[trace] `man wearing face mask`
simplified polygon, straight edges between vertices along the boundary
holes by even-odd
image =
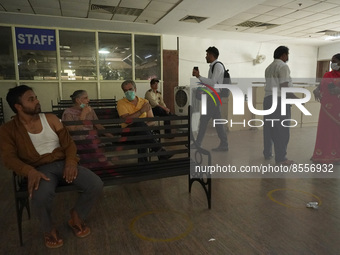
[[[286,46],[279,46],[274,52],[274,61],[266,68],[265,73],[266,84],[265,85],[265,96],[262,109],[267,110],[272,107],[273,97],[273,88],[277,88],[277,94],[278,100],[276,109],[272,114],[264,116],[264,127],[263,131],[264,143],[264,149],[263,153],[266,160],[271,159],[272,155],[272,146],[274,143],[275,159],[276,163],[280,165],[289,165],[295,163],[291,160],[286,159],[287,146],[289,141],[289,127],[284,127],[281,125],[281,121],[287,119],[291,119],[291,106],[286,104],[286,115],[281,115],[281,87],[288,87],[292,86],[292,80],[290,76],[290,70],[287,64],[288,60],[289,50]],[[292,93],[287,93],[287,98],[298,98]],[[279,120],[272,123],[271,119]]]
[[[121,87],[124,92],[125,97],[117,102],[117,110],[120,117],[125,120],[129,119],[140,118],[150,118],[154,117],[151,107],[147,99],[142,98],[135,96],[136,89],[136,85],[134,81],[130,80],[127,80],[122,83]],[[159,144],[156,139],[147,139],[149,140],[138,141],[142,144],[147,143],[153,143],[156,145],[152,147],[152,150],[156,152],[161,151],[166,151]],[[152,123],[139,122],[135,122],[130,124],[123,123],[122,127],[130,126],[128,127],[144,127],[149,124],[150,126]],[[134,135],[149,136],[153,134],[149,131],[137,131],[126,134],[129,135]],[[169,159],[173,155],[162,155],[158,156],[159,160]],[[139,154],[147,154],[147,148],[142,148],[137,150]],[[147,157],[143,157],[139,158],[140,163],[147,161]]]

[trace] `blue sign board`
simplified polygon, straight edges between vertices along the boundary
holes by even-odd
[[[38,50],[55,51],[56,49],[56,41],[55,30],[47,29],[42,29],[22,28],[15,28],[16,34],[16,39],[17,49],[30,50]]]

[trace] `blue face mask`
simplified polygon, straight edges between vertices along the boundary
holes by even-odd
[[[126,91],[125,94],[126,98],[130,101],[133,101],[135,98],[135,91],[128,90],[130,91]]]

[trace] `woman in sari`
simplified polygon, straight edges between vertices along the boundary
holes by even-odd
[[[326,73],[323,78],[318,88],[313,92],[317,101],[320,101],[321,105],[319,117],[316,142],[314,152],[311,160],[315,163],[327,163],[340,164],[340,53],[333,56],[331,65],[332,71]]]
[[[99,120],[94,110],[89,105],[89,100],[87,92],[84,90],[77,90],[70,96],[74,105],[73,107],[68,108],[63,112],[62,119],[64,121],[92,120]],[[103,166],[112,165],[112,163],[107,161],[107,157],[103,153],[99,152],[99,145],[96,141],[97,135],[75,135],[71,137],[76,141],[85,139],[93,141],[93,143],[85,144],[77,144],[77,149],[80,150],[93,149],[97,152],[89,153],[80,153],[80,158],[85,162],[80,162],[83,166],[88,168],[95,167],[99,167]],[[100,124],[93,125],[91,124],[87,124],[85,125],[66,126],[69,131],[81,130],[106,129]],[[88,162],[89,159],[97,159],[99,162]],[[109,137],[113,137],[111,133],[104,134]]]

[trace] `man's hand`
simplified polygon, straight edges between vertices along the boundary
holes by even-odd
[[[151,109],[151,105],[150,104],[146,102],[146,104],[145,102],[140,110],[141,113],[147,112]]]
[[[38,190],[39,186],[40,180],[43,179],[47,181],[51,180],[44,174],[34,169],[35,170],[30,170],[27,177],[28,179],[28,186],[29,198],[33,198],[32,197],[33,190]]]
[[[320,102],[321,98],[321,95],[319,87],[314,90],[313,91],[314,96],[316,101]]]
[[[63,177],[67,183],[72,183],[74,179],[76,179],[78,173],[78,169],[77,166],[73,165],[66,165],[64,169]]]

